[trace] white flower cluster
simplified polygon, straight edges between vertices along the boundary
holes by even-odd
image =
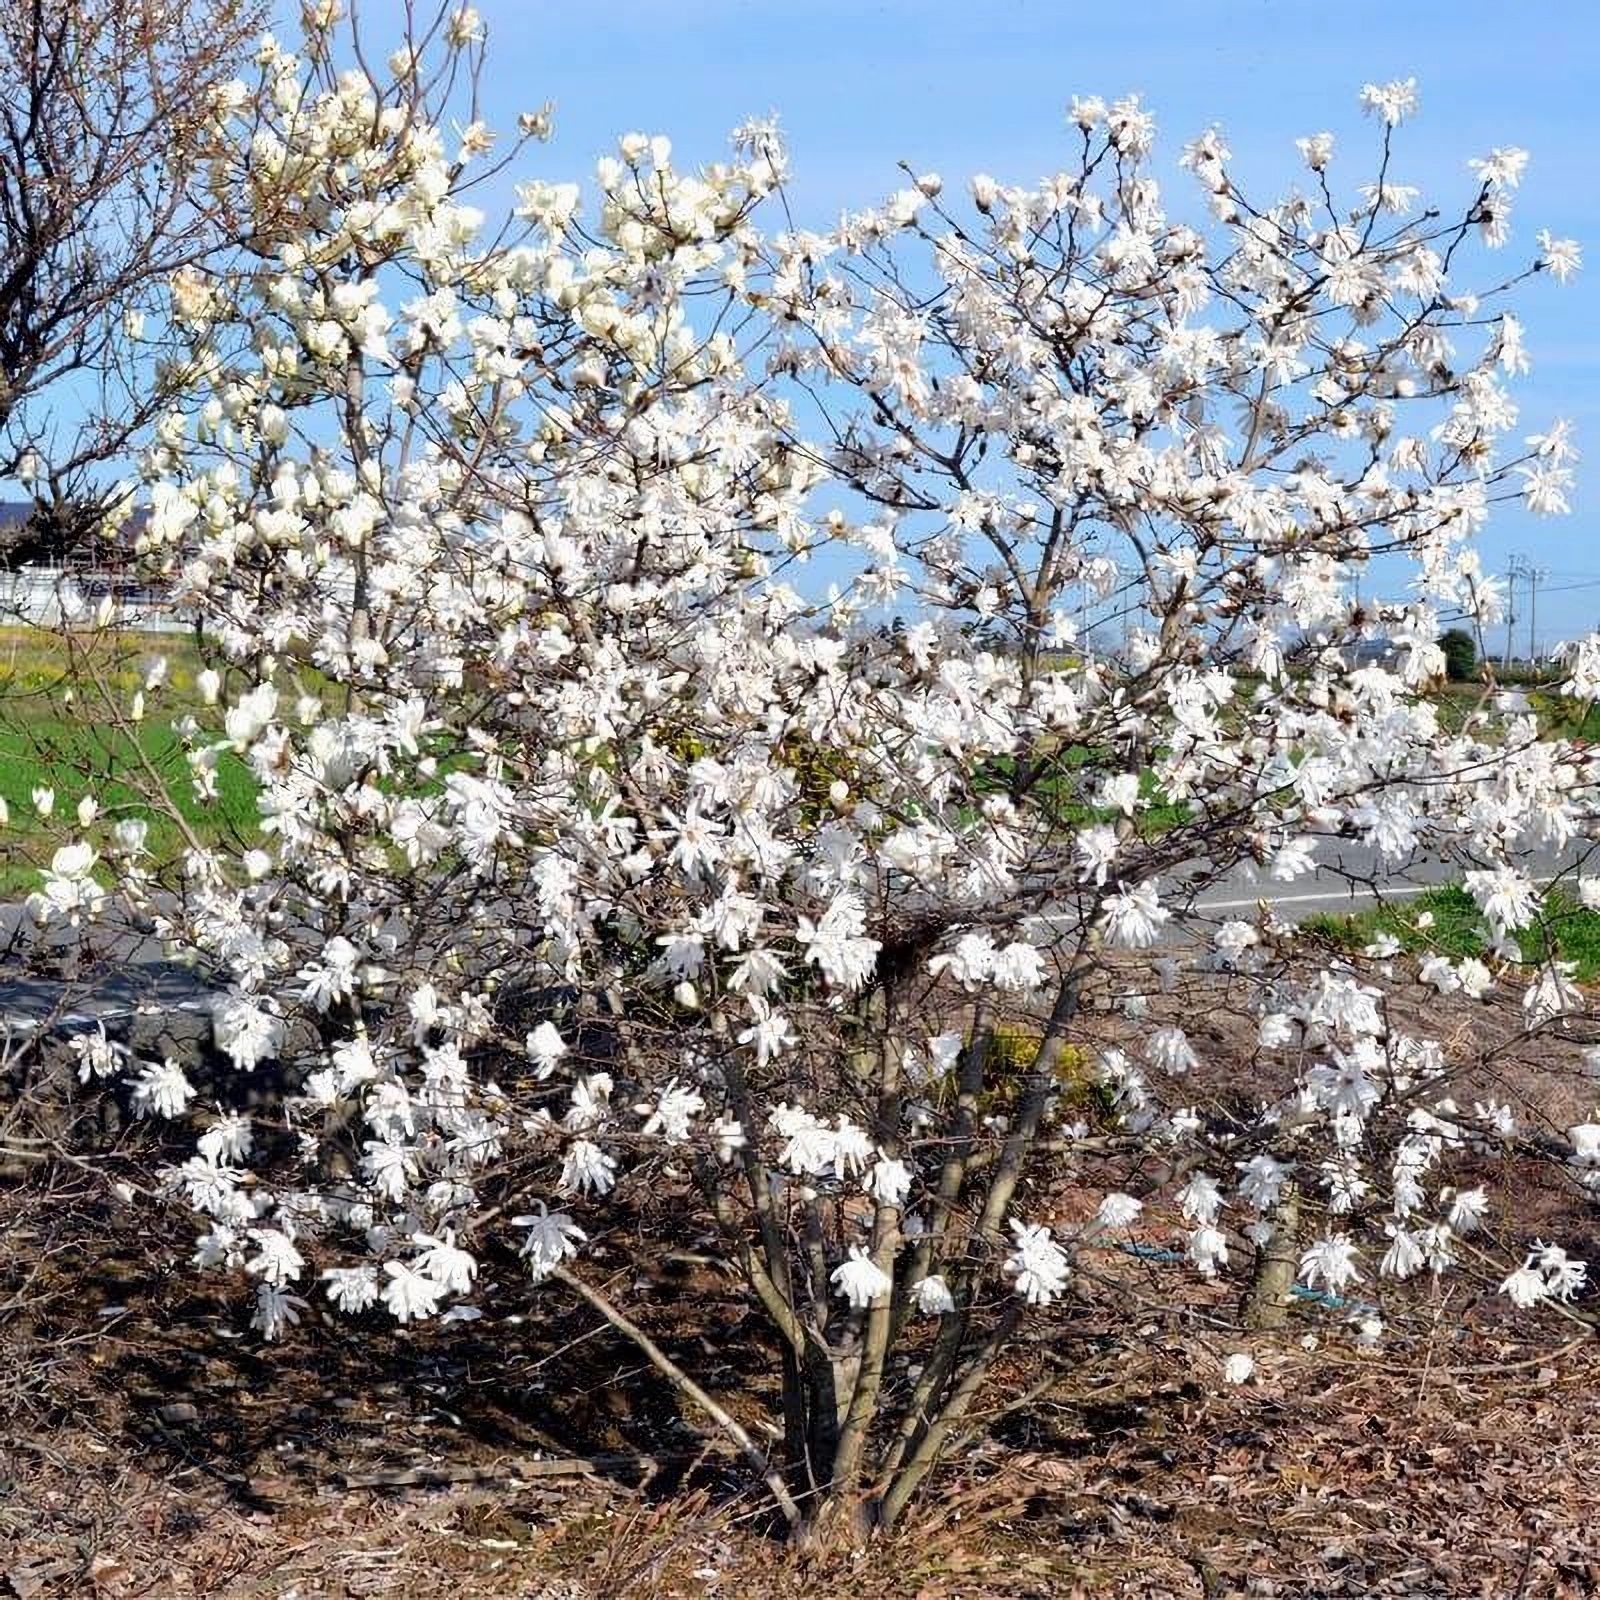
[[[239,1077],[283,1074],[272,1139],[214,1110],[174,1182],[207,1223],[196,1262],[255,1278],[258,1326],[273,1336],[300,1315],[293,1287],[317,1272],[336,1307],[414,1322],[485,1290],[481,1258],[510,1223],[535,1281],[566,1270],[621,1202],[704,1212],[789,1339],[828,1339],[827,1321],[910,1308],[967,1324],[999,1283],[1032,1306],[1065,1294],[1069,1251],[1012,1203],[1045,1135],[1073,1138],[1065,1052],[1085,974],[1123,970],[1260,987],[1260,1044],[1297,1082],[1224,1137],[1165,1096],[1204,1067],[1196,1029],[1149,1022],[1143,993],[1121,1002],[1125,1036],[1087,1069],[1127,1150],[1161,1149],[1195,1271],[1214,1277],[1270,1235],[1288,1184],[1316,1197],[1332,1221],[1300,1261],[1306,1283],[1337,1293],[1356,1280],[1379,1195],[1386,1277],[1444,1270],[1486,1207],[1449,1169],[1508,1135],[1504,1107],[1457,1107],[1441,1047],[1388,1029],[1377,994],[1342,972],[1292,991],[1268,970],[1281,930],[1257,918],[1208,923],[1198,892],[1243,865],[1283,882],[1312,871],[1325,836],[1357,838],[1390,862],[1427,850],[1459,862],[1491,936],[1488,958],[1425,966],[1441,993],[1516,982],[1516,936],[1540,911],[1525,856],[1594,826],[1595,761],[1512,710],[1446,729],[1430,696],[1441,618],[1501,604],[1471,542],[1496,499],[1563,510],[1574,450],[1561,424],[1519,446],[1508,382],[1527,366],[1515,318],[1453,279],[1472,252],[1389,177],[1342,213],[1301,195],[1247,204],[1219,133],[1186,151],[1205,215],[1174,221],[1148,162],[1155,121],[1136,100],[1074,102],[1082,163],[1030,188],[974,179],[969,210],[930,175],[825,233],[760,225],[786,164],[771,126],[740,129],[729,160],[686,171],[662,137],[627,135],[590,187],[524,180],[508,231],[464,198],[489,136],[405,97],[430,80],[407,54],[395,83],[325,74],[272,45],[219,106],[214,182],[247,240],[232,270],[173,283],[169,406],[147,455],[143,556],[199,617],[216,656],[178,730],[197,796],[240,763],[259,787],[260,837],[243,850],[190,848],[163,894],[138,837],[90,811],[45,872],[35,915],[70,928],[103,910],[107,862],[167,940],[214,975],[216,1044]],[[141,1111],[185,1118],[197,1097],[176,1067],[143,1063],[131,1086]],[[1571,1292],[1582,1268],[1542,1255],[1507,1283],[1518,1301]],[[1565,1016],[1582,998],[1553,962],[1527,986],[1530,1026]],[[1495,245],[1522,155],[1500,149],[1479,166]],[[1417,109],[1409,80],[1362,95],[1389,130]],[[994,1008],[1050,1021],[1030,1054],[1005,1047]],[[1142,1201],[1114,1189],[1092,1226],[1127,1229]],[[1569,657],[1578,693],[1600,682],[1593,638]],[[439,48],[474,49],[479,24],[464,11]],[[1564,278],[1578,252],[1547,239],[1540,261]],[[1332,139],[1301,141],[1311,171],[1329,175]],[[1395,653],[1372,665],[1358,648],[1380,627]]]

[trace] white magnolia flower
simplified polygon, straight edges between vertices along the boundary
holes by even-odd
[[[383,1265],[389,1281],[382,1289],[381,1299],[395,1320],[403,1324],[415,1320],[425,1320],[435,1315],[444,1290],[433,1278],[400,1261],[389,1261]]]
[[[1114,948],[1144,949],[1158,942],[1162,927],[1171,919],[1171,912],[1159,904],[1157,883],[1152,881],[1138,886],[1133,890],[1109,896],[1104,903],[1104,917],[1107,943]]]
[[[376,1191],[391,1202],[398,1202],[403,1198],[409,1185],[420,1173],[417,1152],[395,1139],[366,1140],[361,1164],[363,1172]]]
[[[1241,1199],[1259,1212],[1264,1212],[1276,1205],[1290,1169],[1269,1155],[1262,1153],[1236,1165],[1241,1174],[1238,1188]]]
[[[718,1119],[712,1126],[711,1132],[716,1142],[718,1161],[726,1163],[739,1151],[745,1148],[748,1142],[741,1123],[734,1117],[724,1117]]]
[[[860,1246],[852,1246],[846,1261],[834,1270],[830,1279],[838,1294],[845,1298],[854,1309],[864,1309],[889,1293],[892,1287],[892,1280],[871,1258],[866,1249]]]
[[[1580,269],[1582,257],[1580,244],[1575,240],[1555,237],[1547,230],[1541,230],[1537,236],[1541,250],[1540,265],[1550,272],[1558,281],[1564,283]]]
[[[1222,1194],[1215,1182],[1204,1171],[1195,1171],[1176,1196],[1184,1217],[1189,1220],[1210,1223],[1214,1221],[1222,1205]]]
[[[264,1060],[274,1058],[282,1046],[285,1030],[282,1020],[249,995],[235,995],[218,1000],[213,1006],[213,1029],[217,1045],[230,1059],[239,1072],[251,1072]]]
[[[1385,1229],[1392,1242],[1379,1264],[1379,1275],[1404,1279],[1414,1276],[1426,1263],[1426,1254],[1419,1239],[1410,1230],[1395,1224],[1389,1224]]]
[[[1279,1049],[1294,1042],[1296,1034],[1295,1024],[1292,1018],[1281,1012],[1270,1012],[1262,1017],[1258,1025],[1258,1042],[1263,1049]]]
[[[118,820],[113,826],[112,833],[118,849],[125,855],[136,858],[147,853],[149,825],[143,818],[131,817]]]
[[[841,1181],[858,1177],[874,1156],[875,1148],[866,1132],[841,1114],[833,1134],[832,1147],[832,1163],[834,1176]]]
[[[1135,773],[1123,773],[1105,777],[1101,782],[1096,803],[1104,809],[1121,812],[1124,816],[1132,817],[1138,805],[1141,785],[1139,776]]]
[[[1106,882],[1108,871],[1118,855],[1119,843],[1115,829],[1105,824],[1096,824],[1082,829],[1075,835],[1074,846],[1079,876],[1100,886]]]
[[[198,1139],[197,1146],[202,1156],[212,1163],[221,1164],[241,1161],[250,1154],[253,1147],[253,1130],[249,1119],[241,1113],[231,1111],[222,1114]]]
[[[144,1063],[131,1082],[132,1099],[136,1112],[142,1116],[154,1115],[167,1118],[179,1117],[194,1099],[196,1091],[177,1062],[169,1057],[158,1063]]]
[[[1549,1287],[1544,1275],[1526,1262],[1501,1282],[1500,1289],[1519,1309],[1529,1309],[1549,1297]]]
[[[105,891],[92,875],[99,856],[87,842],[60,847],[53,854],[45,876],[42,893],[29,902],[37,921],[60,920],[75,924],[98,913],[107,900]]]
[[[590,1139],[575,1139],[567,1148],[559,1182],[560,1189],[566,1193],[590,1193],[604,1196],[615,1184],[616,1160]]]
[[[880,1156],[871,1168],[866,1181],[866,1189],[881,1206],[903,1207],[912,1183],[912,1173],[909,1167],[899,1159]]]
[[[93,1032],[76,1033],[71,1037],[70,1046],[78,1061],[78,1077],[80,1082],[87,1083],[94,1079],[104,1079],[117,1071],[128,1054],[126,1046],[108,1037],[104,1023],[98,1023]]]
[[[1469,160],[1468,165],[1483,183],[1493,187],[1516,188],[1529,159],[1528,151],[1515,147],[1497,147],[1491,151],[1488,158]]]
[[[1213,943],[1222,957],[1231,964],[1237,965],[1242,959],[1246,951],[1260,943],[1260,934],[1251,924],[1239,919],[1230,919],[1222,923],[1213,934]]]
[[[1112,1193],[1104,1196],[1097,1209],[1097,1219],[1101,1226],[1109,1230],[1119,1230],[1127,1227],[1138,1218],[1143,1209],[1143,1203],[1134,1197],[1123,1193]]]
[[[308,1307],[304,1299],[290,1294],[280,1286],[269,1282],[263,1282],[257,1286],[255,1309],[251,1319],[252,1325],[269,1341],[278,1339],[287,1328],[299,1323],[301,1312]]]
[[[1587,1264],[1574,1258],[1559,1246],[1536,1241],[1535,1249],[1529,1258],[1529,1264],[1536,1266],[1544,1274],[1550,1295],[1564,1302],[1569,1301],[1586,1286],[1587,1278]]]
[[[319,1011],[324,1011],[351,996],[354,991],[359,953],[355,946],[341,936],[336,936],[325,944],[317,959],[301,967],[297,975],[302,981],[302,995]]]
[[[304,1258],[288,1235],[278,1229],[251,1229],[249,1235],[257,1248],[257,1254],[245,1262],[246,1270],[268,1283],[281,1286],[296,1279],[305,1265]]]
[[[413,1234],[411,1242],[421,1252],[416,1263],[417,1270],[432,1279],[445,1294],[469,1294],[478,1269],[477,1260],[468,1252],[455,1245],[453,1232],[447,1231],[440,1238],[421,1233]]]
[[[1320,1282],[1331,1292],[1336,1293],[1360,1277],[1356,1264],[1357,1252],[1353,1241],[1348,1234],[1337,1233],[1327,1235],[1314,1243],[1301,1254],[1300,1275],[1307,1285],[1314,1288]]]
[[[1013,1278],[1016,1292],[1032,1305],[1048,1305],[1063,1293],[1070,1270],[1068,1258],[1052,1238],[1048,1227],[1026,1224],[1014,1219],[1011,1224],[1015,1238],[1014,1249],[1004,1263],[1004,1271]]]
[[[1327,168],[1332,158],[1335,140],[1331,133],[1323,132],[1298,139],[1294,142],[1308,168],[1315,172],[1322,172]]]
[[[1394,80],[1381,85],[1369,83],[1362,89],[1360,99],[1364,110],[1379,117],[1386,124],[1393,126],[1416,113],[1419,99],[1415,77],[1402,80]]]
[[[553,1024],[547,1020],[539,1023],[536,1028],[527,1034],[525,1041],[526,1053],[535,1066],[537,1075],[541,1080],[548,1078],[567,1052],[567,1047],[560,1034]]]
[[[1442,995],[1448,995],[1462,988],[1461,977],[1453,963],[1444,955],[1434,955],[1426,958],[1419,964],[1418,976],[1422,982],[1433,987]]]
[[[520,1250],[535,1281],[540,1281],[567,1260],[576,1257],[579,1245],[586,1241],[587,1236],[570,1215],[562,1211],[551,1212],[539,1201],[534,1212],[512,1218],[512,1225],[528,1230]]]
[[[659,1136],[671,1143],[682,1143],[689,1138],[693,1120],[704,1108],[704,1099],[699,1093],[680,1085],[674,1080],[668,1084],[653,1107],[646,1107],[647,1118],[641,1131],[645,1137]]]
[[[1167,1026],[1156,1030],[1146,1043],[1145,1058],[1154,1067],[1172,1076],[1182,1076],[1198,1065],[1199,1061],[1186,1033],[1179,1027]]]
[[[1448,1216],[1448,1226],[1457,1234],[1468,1234],[1480,1227],[1489,1207],[1488,1197],[1482,1186],[1457,1192],[1451,1201]]]
[[[1500,937],[1509,931],[1526,927],[1537,915],[1538,898],[1535,887],[1524,875],[1511,867],[1481,871],[1470,871],[1465,874],[1465,887],[1482,911],[1496,937]]]
[[[276,714],[278,699],[277,688],[270,683],[263,683],[244,694],[225,714],[224,725],[227,736],[237,750],[243,751],[261,735]]]
[[[837,1134],[803,1109],[784,1106],[774,1111],[770,1119],[774,1127],[786,1141],[779,1158],[780,1163],[797,1176],[819,1176],[833,1168],[836,1156]]]
[[[364,1264],[354,1267],[327,1269],[322,1275],[328,1296],[341,1311],[352,1314],[365,1310],[377,1302],[379,1294],[379,1282],[377,1272],[373,1266]]]
[[[1570,1126],[1567,1130],[1567,1136],[1572,1145],[1571,1163],[1580,1168],[1600,1168],[1600,1123],[1590,1122]]]
[[[1187,1251],[1188,1258],[1200,1275],[1206,1278],[1212,1277],[1227,1264],[1229,1252],[1226,1235],[1213,1225],[1203,1223],[1190,1234]]]

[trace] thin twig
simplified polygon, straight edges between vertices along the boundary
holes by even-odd
[[[770,1466],[767,1457],[745,1427],[680,1368],[640,1327],[629,1319],[613,1302],[562,1266],[553,1275],[572,1290],[620,1332],[633,1341],[652,1364],[729,1435],[760,1474],[791,1527],[799,1527],[803,1516],[779,1474]]]

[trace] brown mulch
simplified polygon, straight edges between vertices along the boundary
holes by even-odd
[[[489,1318],[414,1335],[335,1321],[314,1311],[280,1348],[241,1335],[241,1311],[181,1265],[189,1232],[175,1216],[165,1237],[84,1169],[65,1164],[0,1189],[0,1600],[384,1597],[406,1600],[600,1600],[613,1596],[994,1597],[1600,1596],[1600,1346],[1587,1325],[1551,1315],[1510,1320],[1481,1285],[1444,1283],[1410,1299],[1377,1352],[1356,1349],[1339,1313],[1301,1305],[1283,1334],[1246,1336],[1236,1329],[1237,1284],[1201,1291],[1179,1267],[1107,1255],[1094,1298],[1060,1305],[997,1375],[979,1436],[895,1536],[801,1555],[776,1540],[743,1470],[596,1319],[549,1287]],[[730,1287],[707,1272],[688,1239],[645,1293],[652,1328],[730,1405],[749,1402],[764,1380]],[[1594,1241],[1595,1207],[1529,1169],[1541,1220],[1557,1237]],[[1219,1003],[1193,1031],[1214,1062],[1244,1047],[1244,1025]],[[1518,1030],[1508,1008],[1459,1007],[1452,1015],[1465,1047]],[[1533,1094],[1543,1046],[1514,1047],[1498,1068],[1501,1094]],[[1076,1216],[1091,1200],[1062,1181],[1047,1198],[1049,1215]],[[1543,1111],[1552,1127],[1582,1103],[1576,1073]],[[1258,1364],[1248,1385],[1224,1384],[1222,1362],[1242,1350]],[[1397,986],[1392,1003],[1440,1021],[1438,1002]],[[1005,1405],[1044,1374],[1049,1383],[1025,1409]],[[1200,1093],[1226,1095],[1226,1073],[1217,1066]]]
[[[1535,1344],[1416,1352],[1380,1358],[1257,1342],[1258,1378],[1240,1390],[1219,1383],[1220,1346],[1160,1337],[1077,1372],[949,1473],[898,1537],[803,1558],[774,1542],[747,1496],[593,1476],[351,1491],[336,1478],[341,1457],[284,1398],[272,1399],[282,1454],[302,1457],[283,1479],[230,1484],[179,1426],[159,1437],[65,1422],[0,1449],[0,1589],[25,1598],[76,1595],[273,1597],[277,1600],[376,1595],[467,1600],[529,1595],[574,1600],[623,1595],[1015,1597],[1057,1595],[1579,1596],[1600,1593],[1600,1449],[1596,1434],[1600,1350]],[[420,1460],[491,1465],[505,1456],[441,1421],[430,1434],[413,1407],[398,1432]]]

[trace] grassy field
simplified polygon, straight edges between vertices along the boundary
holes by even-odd
[[[80,799],[91,795],[107,817],[143,817],[150,825],[148,846],[156,863],[173,861],[186,845],[184,826],[149,796],[163,792],[190,832],[204,844],[252,837],[256,826],[255,784],[245,764],[235,756],[223,755],[218,766],[216,799],[196,798],[181,743],[169,724],[197,704],[196,678],[202,666],[194,642],[186,637],[129,635],[68,641],[42,629],[0,628],[0,793],[11,819],[0,838],[0,894],[10,895],[37,887],[36,865],[60,839],[37,811],[33,796],[39,788],[53,791],[55,817],[70,819]],[[168,661],[165,688],[148,695],[149,715],[140,725],[119,729],[105,711],[107,695],[125,711],[158,656]]]
[[[1539,688],[1524,689],[1530,706],[1538,719],[1541,732],[1546,738],[1570,738],[1600,742],[1600,704],[1583,702]],[[1484,698],[1484,685],[1475,683],[1452,683],[1441,688],[1434,697],[1442,726],[1452,732],[1459,731],[1469,716],[1479,708]]]
[[[0,833],[0,896],[36,887],[36,866],[57,840],[38,815],[31,798],[37,788],[53,790],[57,818],[69,817],[80,799],[91,794],[112,817],[141,816],[150,823],[149,847],[158,864],[174,860],[185,846],[185,827],[204,843],[251,839],[256,827],[255,784],[244,763],[229,753],[219,761],[217,799],[196,799],[180,744],[169,724],[198,704],[197,679],[204,663],[191,635],[83,634],[68,638],[48,629],[0,626],[0,796],[10,810],[10,826]],[[1404,907],[1312,921],[1324,936],[1357,948],[1388,932],[1408,948],[1466,955],[1482,948],[1481,929],[1469,915],[1471,904],[1446,889]],[[1080,744],[1061,751],[1038,790],[1064,829],[1110,818],[1079,798],[1078,770],[1095,762],[1096,751]],[[1568,904],[1551,909],[1552,938],[1588,977],[1600,971],[1600,918]],[[1600,709],[1535,689],[1529,698],[1549,736],[1600,739]],[[1162,797],[1148,770],[1140,780],[1146,807],[1139,813],[1139,833],[1153,839],[1190,820],[1190,808]],[[137,728],[117,729],[105,715],[107,697],[126,709],[158,658],[166,660],[165,687],[147,696],[148,718]],[[1482,698],[1482,685],[1454,683],[1438,691],[1444,725],[1457,728]],[[1001,757],[978,776],[978,790],[1004,790],[1013,778],[1010,762]],[[146,797],[158,784],[185,826]],[[1415,919],[1431,911],[1433,927],[1420,928]]]
[[[1428,891],[1407,902],[1342,916],[1319,914],[1305,919],[1302,928],[1343,948],[1361,950],[1384,934],[1393,937],[1404,951],[1415,954],[1441,954],[1453,959],[1482,955],[1488,945],[1487,931],[1476,905],[1461,886],[1446,886]],[[1522,932],[1517,939],[1524,961],[1539,961],[1552,951],[1558,958],[1575,963],[1577,979],[1588,982],[1600,975],[1600,912],[1587,910],[1558,888],[1545,896],[1541,924]]]

